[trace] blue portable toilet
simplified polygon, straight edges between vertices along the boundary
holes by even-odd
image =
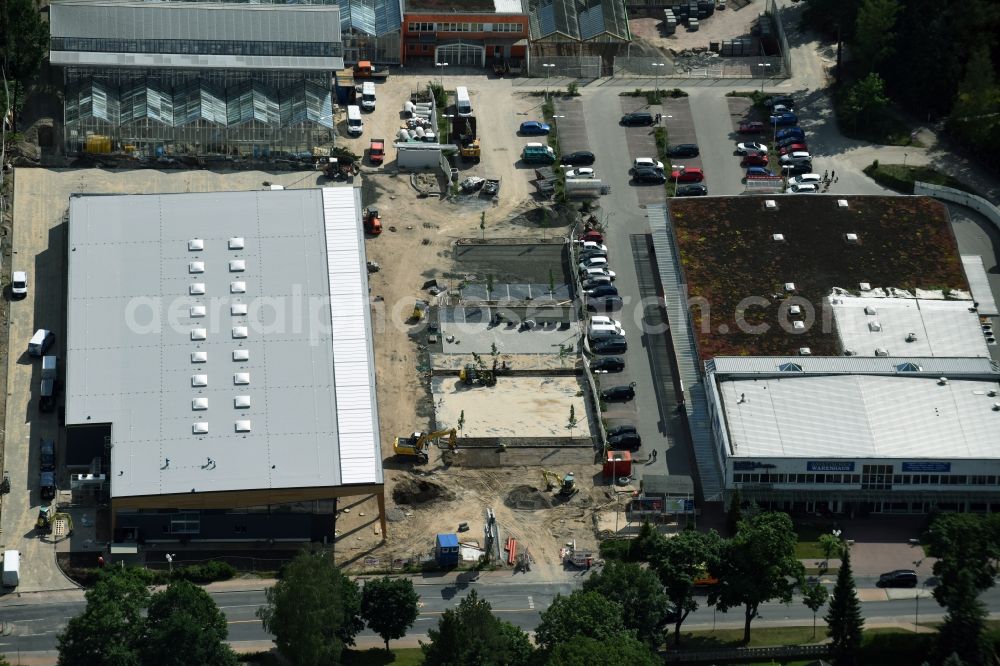
[[[446,567],[458,566],[460,551],[457,535],[453,533],[449,534],[438,534],[436,540],[435,557],[439,565]]]

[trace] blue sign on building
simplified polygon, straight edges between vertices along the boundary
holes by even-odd
[[[855,462],[834,462],[812,461],[807,461],[807,470],[813,472],[850,472],[855,470]]]
[[[947,473],[951,471],[951,463],[945,462],[902,462],[902,472],[937,473]]]

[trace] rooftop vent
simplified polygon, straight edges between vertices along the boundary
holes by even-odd
[[[205,305],[195,305],[190,307],[190,317],[202,317],[206,316],[207,311]]]
[[[203,387],[207,386],[208,382],[208,374],[196,374],[191,376],[191,383],[192,387]]]
[[[232,357],[234,361],[244,362],[249,360],[249,350],[243,349],[237,349],[232,352]]]
[[[839,199],[838,198],[837,203],[838,208],[847,209],[849,206],[848,201],[845,199]]]
[[[791,292],[795,291],[795,283],[793,282],[788,282],[784,283],[784,288],[786,292]]]
[[[250,408],[251,404],[251,399],[249,395],[242,395],[234,397],[234,408],[241,409],[245,409]]]
[[[876,320],[873,320],[868,323],[869,330],[872,332],[881,332],[882,328],[880,322]]]
[[[993,411],[1000,411],[1000,402],[994,402],[992,407]]]
[[[875,356],[878,357],[885,357],[889,356],[889,353],[887,349],[881,348],[876,348],[875,351]]]
[[[871,286],[869,282],[860,282],[859,285],[859,289],[862,291],[869,291],[871,290]]]
[[[208,397],[198,397],[193,399],[192,400],[192,410],[197,411],[208,410]]]
[[[190,336],[193,341],[205,340],[207,336],[207,330],[204,328],[196,328],[191,331]]]
[[[247,338],[248,334],[248,327],[244,326],[237,326],[232,328],[232,335],[234,339],[238,339]]]
[[[844,236],[845,241],[850,244],[856,244],[858,241],[858,235],[855,233],[846,233]]]
[[[235,422],[235,432],[251,432],[251,420],[239,420]]]
[[[772,237],[773,241],[778,242],[784,242],[785,238],[783,234],[779,233],[776,233],[772,235]]]
[[[764,206],[766,210],[777,210],[778,206],[776,200],[770,199],[764,200]]]
[[[204,240],[199,238],[198,238],[188,240],[188,247],[189,251],[200,251],[204,249]]]
[[[846,348],[843,352],[845,356],[856,356],[856,351],[850,348]]]
[[[230,250],[239,250],[244,249],[245,241],[243,237],[231,237],[228,242],[228,246]]]
[[[189,286],[189,295],[205,295],[205,283],[194,283]]]
[[[248,312],[248,308],[247,304],[231,304],[231,315],[235,316],[246,315]]]
[[[873,306],[869,305],[864,308],[865,314],[868,315],[875,315],[877,314],[877,310],[875,306]]]
[[[793,330],[800,331],[804,331],[805,329],[805,324],[803,321],[799,320],[795,320],[793,323]]]
[[[905,338],[906,342],[911,343],[916,341],[917,337],[915,333],[911,332]]]
[[[246,283],[242,281],[233,281],[230,286],[231,293],[246,293]]]
[[[242,258],[237,260],[231,260],[229,263],[229,268],[230,272],[240,272],[245,271],[246,267],[246,262]]]
[[[791,305],[789,308],[789,313],[792,315],[800,315],[801,313],[801,307],[798,305]]]
[[[192,429],[193,434],[208,434],[208,422],[197,422],[193,424]]]
[[[207,351],[197,351],[191,353],[191,363],[205,363],[208,359],[208,355]]]
[[[233,379],[234,381],[234,385],[248,385],[250,382],[250,373],[246,372],[241,372],[239,373],[234,373]]]
[[[803,356],[807,356],[811,355],[811,348],[807,347],[801,347],[798,351],[799,355]]]
[[[948,384],[948,378],[944,376],[940,376],[938,380],[937,384],[943,386]]]
[[[204,272],[205,266],[204,261],[193,261],[189,263],[189,273],[196,274]]]

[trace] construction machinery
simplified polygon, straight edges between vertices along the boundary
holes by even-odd
[[[546,484],[546,488],[550,491],[558,487],[560,496],[568,498],[576,494],[579,490],[575,485],[575,479],[573,474],[567,474],[560,478],[559,474],[546,470],[541,470],[542,476]]]
[[[359,61],[353,68],[353,75],[355,79],[385,80],[388,76],[388,71],[384,70],[379,70],[369,61]]]
[[[408,437],[396,437],[394,441],[394,453],[401,457],[417,458],[422,462],[427,462],[429,458],[426,449],[429,443],[443,437],[448,436],[447,447],[449,451],[457,451],[457,430],[453,428],[448,430],[441,430],[427,433],[415,432]]]
[[[372,207],[363,208],[363,226],[365,234],[374,235],[378,235],[382,233],[382,225],[380,216],[378,210]]]
[[[477,134],[477,122],[475,117],[470,116],[466,117],[456,117],[452,119],[451,133],[459,148],[459,153],[462,159],[468,161],[479,161],[481,157],[481,144]]]

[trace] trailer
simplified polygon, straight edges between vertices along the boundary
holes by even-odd
[[[357,93],[354,75],[351,69],[344,69],[336,72],[334,90],[336,98],[338,104],[344,106],[354,104],[356,99]]]
[[[369,61],[359,61],[353,68],[353,74],[354,78],[359,79],[381,81],[385,81],[388,76],[388,71],[384,69],[378,69]]]
[[[606,193],[606,187],[599,178],[569,178],[565,180],[565,191],[568,198],[595,198]]]
[[[498,198],[502,179],[498,176],[488,176],[480,192],[481,197],[491,198],[495,200]]]

